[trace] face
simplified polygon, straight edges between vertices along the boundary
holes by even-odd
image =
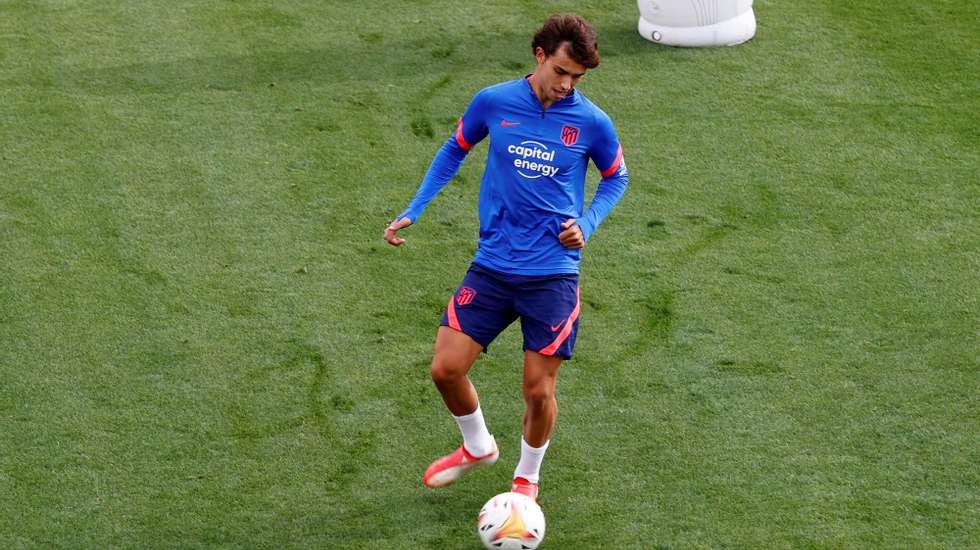
[[[552,55],[547,56],[542,48],[537,48],[535,55],[538,67],[534,74],[534,83],[539,93],[547,103],[559,101],[568,95],[586,72],[586,68],[570,57],[567,52],[567,46],[563,45],[556,50]]]

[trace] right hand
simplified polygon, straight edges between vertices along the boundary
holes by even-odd
[[[564,230],[559,235],[559,239],[562,245],[568,248],[577,249],[583,249],[586,243],[581,227],[577,224],[577,220],[573,218],[569,218],[559,226]]]
[[[384,233],[384,240],[393,246],[400,246],[406,242],[405,239],[397,237],[396,233],[400,230],[413,224],[410,218],[406,217],[403,217],[390,223]]]

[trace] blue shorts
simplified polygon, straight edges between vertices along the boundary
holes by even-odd
[[[482,345],[485,351],[493,340],[516,319],[520,318],[524,341],[522,349],[567,359],[571,358],[577,332],[580,310],[578,274],[564,274],[528,276],[503,273],[473,263],[460,286],[450,300],[441,324],[466,334]]]

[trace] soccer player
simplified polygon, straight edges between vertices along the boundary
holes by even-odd
[[[520,456],[510,490],[537,499],[540,468],[557,417],[556,380],[562,361],[572,356],[580,315],[578,280],[580,253],[595,230],[622,196],[629,181],[620,143],[610,118],[574,88],[587,71],[599,65],[596,34],[586,20],[574,15],[550,16],[530,44],[537,64],[533,74],[478,91],[459,121],[455,131],[437,152],[412,202],[385,230],[384,239],[395,247],[406,242],[396,233],[416,222],[427,205],[453,177],[469,151],[484,138],[490,137],[488,157],[479,192],[479,245],[472,264],[455,294],[451,297],[436,338],[431,377],[462,432],[463,444],[455,451],[433,462],[422,477],[428,487],[448,486],[471,467],[496,463],[499,450],[485,423],[476,390],[466,374],[499,333],[519,317],[521,323],[524,353],[523,394],[526,406]],[[586,212],[584,203],[586,170],[590,158],[603,176]]]

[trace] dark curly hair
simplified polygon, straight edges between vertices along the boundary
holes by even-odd
[[[566,14],[564,15],[552,15],[535,34],[532,40],[532,53],[540,46],[546,55],[550,56],[563,44],[567,45],[567,52],[571,58],[586,68],[590,69],[599,65],[599,58],[596,32],[590,24],[579,16]]]

